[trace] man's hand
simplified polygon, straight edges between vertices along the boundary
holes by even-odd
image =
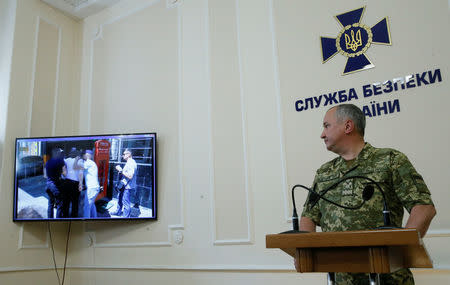
[[[118,165],[115,167],[117,171],[122,172],[123,169],[122,169],[120,165]]]
[[[417,229],[423,239],[433,218],[436,214],[435,206],[431,205],[415,205],[411,210],[409,218],[405,227],[406,228],[413,228]]]
[[[311,219],[307,217],[302,216],[300,219],[300,230],[305,231],[312,232],[316,232],[316,226],[315,222]]]

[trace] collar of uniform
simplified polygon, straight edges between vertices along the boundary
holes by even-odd
[[[364,161],[367,160],[371,153],[374,148],[367,142],[366,142],[363,148],[356,158],[356,159],[351,168],[349,169],[347,166],[345,161],[342,157],[338,157],[338,158],[335,162],[335,166],[341,174],[342,175],[344,175],[354,169]]]
[[[359,164],[360,164],[360,162],[367,160],[371,154],[373,149],[375,149],[367,142],[366,141],[365,145],[361,151],[358,155],[356,159],[356,163]]]

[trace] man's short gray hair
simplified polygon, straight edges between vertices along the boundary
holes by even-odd
[[[352,120],[358,133],[363,137],[364,137],[366,121],[365,116],[361,109],[358,107],[352,104],[343,104],[336,106],[336,116],[337,120],[341,122],[344,120],[348,119]]]

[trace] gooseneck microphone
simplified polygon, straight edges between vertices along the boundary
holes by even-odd
[[[311,190],[302,185],[295,185],[291,190],[291,194],[293,206],[292,223],[293,229],[288,231],[281,232],[280,234],[302,233],[308,233],[308,231],[300,231],[299,228],[299,220],[296,208],[295,198],[294,191],[297,187],[301,186],[311,191],[313,190]]]
[[[293,189],[294,189],[298,187],[304,188],[305,189],[311,193],[309,200],[309,203],[313,205],[310,207],[314,207],[317,202],[321,199],[325,201],[338,207],[350,210],[355,210],[359,209],[364,205],[366,201],[370,200],[372,197],[374,192],[374,188],[372,187],[370,188],[366,186],[363,191],[362,196],[363,200],[362,203],[357,206],[351,207],[342,205],[328,199],[324,197],[324,194],[320,194],[313,190],[303,185],[298,184],[293,187]],[[323,192],[326,192],[330,189],[327,189]]]
[[[298,184],[292,187],[291,192],[293,207],[292,221],[293,229],[289,231],[282,232],[282,234],[289,233],[307,233],[307,231],[299,231],[299,220],[296,208],[295,197],[294,193],[296,188],[300,187],[305,189],[311,193],[310,198],[310,203],[312,199],[314,204],[312,207],[317,203],[320,198],[330,203],[342,208],[347,209],[354,210],[358,209],[362,207],[366,201],[370,200],[373,195],[374,189],[366,187],[363,192],[363,202],[359,205],[355,207],[349,207],[341,205],[330,200],[315,191],[315,184],[313,190],[303,185]],[[346,180],[346,179],[332,185],[332,187],[326,189],[324,192],[325,193],[333,187],[337,186],[340,183]]]
[[[309,202],[313,208],[320,198],[321,199],[338,207],[346,209],[355,210],[361,208],[364,204],[364,203],[372,198],[374,191],[373,183],[380,192],[382,196],[383,202],[383,218],[384,226],[379,228],[396,228],[391,225],[390,214],[389,208],[388,208],[385,194],[378,182],[368,177],[359,175],[355,175],[351,176],[348,176],[341,179],[327,188],[320,194],[315,191],[315,189],[310,189],[302,185],[297,185],[293,187],[299,186],[307,190],[311,193]],[[373,184],[370,184],[365,187],[362,194],[363,202],[359,205],[355,207],[350,207],[344,206],[325,198],[324,195],[330,190],[334,188],[344,181],[357,178],[364,179],[371,182]]]
[[[299,220],[296,208],[295,200],[294,191],[297,185],[292,188],[291,192],[293,207],[292,221],[293,229],[288,231],[282,232],[281,233],[281,234],[300,233],[306,233],[309,231],[300,231],[299,228]]]
[[[391,223],[390,217],[390,213],[389,209],[387,205],[387,202],[385,194],[378,182],[366,176],[354,175],[355,176],[350,176],[344,179],[343,181],[348,180],[346,179],[356,178],[365,179],[369,181],[375,185],[382,195],[383,203],[383,212],[382,210],[383,216],[384,226],[380,228],[395,228]],[[368,188],[373,194],[374,189],[373,184],[368,184],[365,189]]]
[[[320,199],[341,208],[351,210],[356,210],[361,208],[365,203],[367,201],[371,199],[374,193],[373,183],[381,193],[383,200],[383,216],[384,226],[378,228],[383,229],[390,229],[395,227],[391,225],[390,216],[390,212],[387,205],[385,194],[378,182],[368,177],[364,176],[356,175],[345,177],[339,180],[330,186],[320,193],[316,192],[316,188],[317,184],[313,186],[313,190],[303,185],[299,184],[293,186],[291,191],[293,207],[292,224],[293,222],[293,230],[287,231],[281,233],[305,233],[308,231],[299,231],[299,221],[295,201],[294,190],[299,187],[307,190],[310,194],[308,202],[311,208],[315,206]],[[363,190],[362,197],[363,201],[359,205],[352,207],[342,205],[328,199],[324,197],[327,192],[347,180],[357,178],[364,179],[371,182],[372,184],[366,185]]]
[[[293,187],[291,191],[292,200],[293,204],[293,213],[292,217],[293,231],[299,231],[299,221],[297,212],[296,208],[294,192],[295,187]]]

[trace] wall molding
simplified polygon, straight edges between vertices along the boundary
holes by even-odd
[[[0,272],[3,273],[23,272],[32,271],[39,271],[54,270],[54,267],[46,266],[42,266],[24,267],[26,266],[22,267],[16,266],[18,267],[0,267]]]
[[[425,239],[427,238],[444,237],[450,237],[450,229],[438,229],[436,230],[428,230],[427,235],[426,233]]]
[[[184,230],[185,202],[185,198],[184,194],[185,190],[185,181],[183,173],[184,171],[184,130],[183,117],[184,97],[183,88],[184,84],[183,79],[183,39],[182,37],[183,33],[183,29],[182,22],[183,24],[182,12],[180,6],[181,0],[177,0],[177,4],[175,7],[177,10],[177,17],[178,21],[177,25],[178,31],[178,46],[177,50],[178,56],[178,120],[178,145],[179,155],[178,159],[179,167],[179,187],[180,191],[179,195],[180,199],[180,203],[179,207],[180,211],[180,223],[173,225],[169,225],[169,230]]]
[[[218,240],[214,240],[213,245],[219,246],[224,245],[246,245],[253,244],[253,241],[249,238],[245,239],[234,239]]]
[[[59,83],[60,61],[61,52],[62,36],[62,30],[61,26],[41,16],[37,16],[36,19],[35,35],[33,47],[33,56],[32,71],[30,91],[29,111],[28,126],[28,136],[31,136],[31,128],[33,109],[34,92],[36,69],[36,65],[38,53],[38,46],[40,27],[40,21],[42,20],[48,24],[56,27],[58,31],[58,43],[57,52],[56,73],[54,87],[54,96],[53,115],[52,128],[51,133],[54,137],[55,134],[57,105],[59,94]]]
[[[34,91],[36,72],[36,66],[39,46],[38,45],[39,40],[40,24],[41,20],[48,24],[56,27],[58,31],[57,61],[56,62],[56,72],[54,86],[54,102],[52,112],[53,113],[51,135],[54,136],[56,129],[56,124],[57,106],[59,95],[59,81],[60,65],[62,42],[62,30],[61,26],[41,16],[37,16],[35,25],[35,34],[33,46],[33,55],[32,72],[30,88],[30,99],[28,108],[29,112],[27,131],[28,137],[32,136],[31,135],[31,127],[33,111]],[[25,223],[20,226],[18,245],[18,249],[34,249],[49,248],[49,236],[47,231],[46,242],[44,245],[23,245],[24,231]]]
[[[279,63],[277,44],[277,40],[275,23],[274,6],[273,0],[268,0],[269,10],[269,18],[270,28],[272,36],[272,48],[274,81],[275,85],[277,106],[278,123],[279,135],[280,140],[279,141],[280,145],[281,161],[280,160],[282,175],[281,180],[282,189],[282,193],[284,198],[285,212],[285,219],[287,223],[292,223],[291,216],[289,213],[290,195],[288,187],[287,176],[287,168],[285,144],[285,135],[283,123],[283,114],[282,105],[280,84]]]
[[[251,212],[249,171],[248,152],[248,126],[245,109],[242,62],[240,35],[240,23],[239,19],[240,13],[239,4],[239,0],[235,0],[236,22],[236,34],[238,63],[239,75],[240,105],[242,132],[243,142],[242,140],[244,165],[245,193],[246,205],[247,237],[240,239],[233,239],[217,240],[217,228],[215,206],[216,199],[215,194],[215,184],[214,153],[213,149],[214,141],[213,137],[212,110],[211,76],[210,47],[209,26],[210,22],[209,13],[209,2],[206,3],[206,17],[205,21],[207,28],[207,40],[208,44],[207,49],[208,55],[208,59],[207,63],[208,67],[208,104],[209,108],[208,113],[210,136],[210,170],[211,168],[210,177],[211,201],[212,237],[214,245],[238,245],[253,244],[252,221]]]
[[[167,230],[168,234],[167,241],[153,242],[140,242],[118,243],[98,243],[96,239],[95,231],[87,231],[84,233],[88,234],[91,246],[94,248],[128,248],[151,247],[171,247],[175,243],[174,234],[175,236],[175,231],[184,230],[184,227],[181,225],[169,225]]]
[[[59,83],[60,63],[61,54],[62,36],[62,30],[61,26],[57,25],[56,25],[58,29],[58,37],[57,58],[56,74],[55,79],[55,89],[54,100],[53,113],[52,134],[52,136],[55,136],[56,128],[57,107],[59,96]]]
[[[35,78],[36,70],[37,54],[38,48],[38,44],[40,25],[40,16],[37,16],[36,19],[35,35],[34,39],[33,50],[33,57],[32,70],[31,79],[30,90],[29,107],[28,105],[29,114],[27,126],[27,136],[30,137],[31,135],[31,126],[32,118],[33,110],[32,112],[33,107],[34,93]]]
[[[243,66],[242,54],[241,50],[240,15],[239,0],[235,0],[236,18],[236,29],[237,47],[238,59],[239,77],[240,99],[241,117],[243,145],[243,149],[244,167],[245,171],[244,175],[245,179],[245,195],[246,203],[247,225],[247,237],[241,240],[241,239],[232,240],[224,241],[216,240],[214,244],[252,244],[253,242],[252,220],[251,213],[252,205],[250,197],[250,178],[248,146],[248,122],[246,114],[245,93],[244,89]]]
[[[97,243],[96,238],[95,232],[86,232],[89,236],[92,242],[92,247],[95,248],[129,248],[150,247],[169,247],[173,245],[171,231],[169,228],[168,233],[168,241],[158,242],[145,242],[123,243]]]
[[[129,270],[142,271],[190,271],[221,272],[241,272],[243,271],[259,273],[267,272],[294,273],[295,271],[292,265],[254,265],[238,266],[231,264],[224,264],[220,265],[194,265],[190,266],[182,265],[152,265],[130,266],[125,265],[121,266],[105,266],[71,265],[65,266],[69,270],[103,271],[116,270],[121,270],[125,271]],[[34,267],[0,267],[0,273],[35,271],[54,271],[54,266],[36,266]],[[450,269],[450,264],[445,265],[438,265],[431,269],[412,269],[413,273],[426,274],[431,275],[437,273],[449,273]],[[57,266],[58,269],[63,269],[63,266]]]
[[[23,243],[24,235],[24,228],[25,224],[23,223],[22,223],[19,229],[18,250],[27,249],[48,249],[49,247],[49,234],[47,230],[46,234],[46,239],[45,244],[28,245],[24,245]]]
[[[215,205],[215,181],[214,160],[215,162],[213,146],[214,141],[213,137],[212,110],[212,98],[211,65],[210,54],[211,56],[210,35],[210,30],[209,23],[210,25],[209,8],[209,0],[204,0],[205,4],[205,9],[204,13],[205,17],[204,21],[205,25],[206,41],[205,40],[206,62],[207,96],[207,115],[209,135],[209,168],[210,211],[211,223],[211,236],[213,243],[216,239],[216,234],[215,211],[214,212]]]

